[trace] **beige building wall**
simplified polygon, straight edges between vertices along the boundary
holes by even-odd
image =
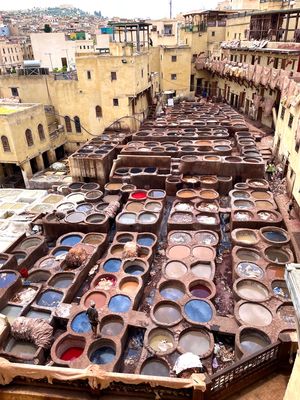
[[[164,46],[174,46],[180,44],[184,44],[180,42],[179,34],[180,24],[177,19],[161,19],[159,20],[154,20],[146,21],[152,24],[150,28],[150,36],[152,40],[154,47],[163,45]]]
[[[5,73],[8,71],[13,68],[17,68],[21,66],[23,62],[23,56],[22,49],[19,43],[14,43],[5,39],[0,40],[0,75],[1,73]]]

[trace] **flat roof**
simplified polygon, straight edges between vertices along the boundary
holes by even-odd
[[[291,49],[287,49],[265,48],[256,48],[244,47],[246,48],[241,47],[235,48],[237,47],[225,47],[222,49],[234,50],[239,51],[256,52],[266,52],[271,53],[299,55],[300,55],[300,49],[296,50]]]
[[[6,116],[19,112],[21,112],[27,109],[35,106],[39,104],[34,104],[14,103],[1,103],[0,101],[0,117],[2,116]]]
[[[140,26],[149,26],[153,24],[139,21],[118,22],[115,22],[109,21],[107,25],[111,26],[122,27],[136,27],[137,25]]]
[[[208,14],[224,14],[224,15],[236,13],[236,10],[201,10],[197,11],[194,11],[188,12],[182,15],[185,16],[193,15]]]

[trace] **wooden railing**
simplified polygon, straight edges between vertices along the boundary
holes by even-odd
[[[262,350],[242,359],[233,365],[211,376],[208,382],[204,398],[208,400],[219,400],[226,399],[227,396],[241,389],[270,374],[277,369],[284,353],[281,349],[286,345],[279,341],[267,347]]]

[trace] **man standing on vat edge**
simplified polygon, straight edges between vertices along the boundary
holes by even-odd
[[[93,333],[93,336],[96,338],[101,336],[99,335],[97,335],[97,330],[99,322],[99,319],[98,312],[95,307],[95,303],[92,299],[90,302],[90,306],[87,310],[86,313],[90,322]]]

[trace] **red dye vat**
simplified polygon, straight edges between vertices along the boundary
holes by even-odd
[[[61,355],[60,359],[64,361],[71,361],[77,359],[83,352],[83,348],[77,347],[70,347]]]
[[[137,191],[137,192],[132,193],[131,197],[135,199],[144,199],[148,196],[147,195],[146,193],[141,191]]]

